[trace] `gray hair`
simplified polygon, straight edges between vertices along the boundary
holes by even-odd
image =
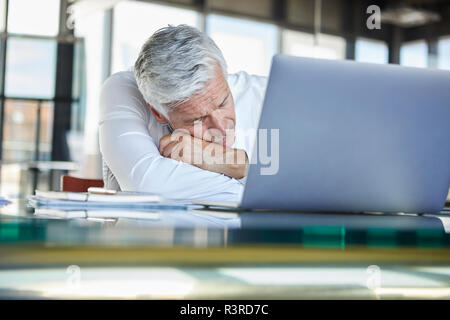
[[[210,37],[193,27],[185,25],[169,26],[157,30],[144,44],[134,67],[134,72],[138,87],[147,102],[160,113],[167,117],[168,113],[179,105],[204,89],[206,83],[214,77],[214,70],[216,66],[220,67],[225,77],[227,73],[227,67],[221,51]]]

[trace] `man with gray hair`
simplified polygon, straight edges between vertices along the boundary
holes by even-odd
[[[250,75],[242,71],[236,74],[227,74],[227,65],[220,50],[211,38],[194,28],[185,25],[162,27],[144,43],[134,67],[134,72],[119,72],[108,78],[101,91],[99,132],[100,148],[103,158],[103,174],[106,188],[157,193],[172,199],[203,199],[221,201],[238,201],[243,191],[243,181],[252,155],[254,139],[243,133],[257,129],[267,81],[265,77]]]

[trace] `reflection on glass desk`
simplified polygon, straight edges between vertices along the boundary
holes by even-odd
[[[93,298],[104,297],[127,298],[319,298],[450,298],[450,214],[443,211],[440,215],[328,214],[272,212],[231,212],[216,210],[168,211],[76,211],[38,210],[28,213],[23,202],[18,201],[0,210],[0,297]]]

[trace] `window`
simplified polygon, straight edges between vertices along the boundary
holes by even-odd
[[[2,63],[3,59],[4,43],[6,42],[2,40],[0,40],[0,75],[3,75],[4,69],[4,64]],[[3,95],[3,80],[1,76],[0,77],[0,95]]]
[[[71,122],[71,129],[80,132],[84,130],[84,122],[86,107],[86,71],[84,67],[86,62],[85,55],[85,44],[84,40],[80,39],[75,43],[74,50],[73,79],[72,90],[72,97],[76,102],[72,103]]]
[[[400,64],[406,66],[416,67],[420,67],[424,68],[428,66],[428,47],[425,41],[419,41],[403,44],[400,51]]]
[[[5,76],[4,91],[4,115],[1,125],[3,129],[3,140],[1,141],[2,159],[13,161],[42,160],[50,160],[52,137],[56,69],[57,41],[59,30],[60,0],[42,0],[38,1],[20,0],[8,0],[8,19],[4,19],[6,0],[0,0],[0,31],[7,29],[7,36],[1,45],[7,44],[6,51],[6,64],[0,67],[0,72],[4,72]]]
[[[117,4],[114,8],[113,48],[112,65],[112,73],[116,72],[126,70],[133,66],[141,48],[145,41],[157,30],[170,24],[174,25],[185,24],[198,27],[200,23],[199,14],[195,11],[140,2],[134,1],[128,1]]]
[[[233,73],[243,70],[251,74],[265,75],[269,74],[271,62],[273,55],[277,53],[278,43],[278,30],[275,25],[247,20],[215,15],[209,15],[207,18],[207,33],[216,43],[223,53],[228,66],[228,72]]]
[[[345,42],[343,38],[335,36],[322,34],[318,34],[318,45],[315,45],[314,36],[313,34],[289,30],[284,30],[282,35],[283,39],[283,45],[282,52],[286,54],[298,56],[331,59],[345,59]]]
[[[314,50],[314,37],[312,34],[288,30],[284,30],[282,35],[283,43],[282,52],[286,54],[299,56],[310,57],[315,57]]]
[[[5,104],[5,110],[3,146],[3,160],[13,160],[17,161],[32,160],[50,160],[51,144],[52,139],[51,132],[53,120],[53,103],[48,101],[41,102],[33,100],[26,100],[6,99]],[[36,140],[39,140],[38,150],[36,150]]]
[[[52,98],[54,94],[56,55],[56,42],[52,40],[17,38],[9,38],[7,49],[5,96],[16,97]]]
[[[5,20],[6,22],[5,16],[6,0],[0,0],[0,32],[4,31],[5,27]]]
[[[388,63],[389,56],[388,52],[388,48],[385,42],[366,39],[359,39],[356,41],[355,58],[356,61],[383,64]]]
[[[438,68],[450,70],[450,37],[446,37],[439,40],[438,45]]]
[[[37,35],[54,36],[58,34],[59,22],[59,6],[60,0],[41,0],[37,1],[23,0],[15,0],[9,1],[8,16],[8,33],[16,33],[32,35]]]
[[[6,15],[6,0],[0,0],[0,33],[4,32],[5,28],[5,24],[6,18],[5,13]],[[3,61],[4,40],[0,39],[0,75],[4,75],[3,74],[4,68],[2,61]],[[3,88],[2,77],[0,76],[0,95],[3,95]]]
[[[75,20],[75,36],[82,39],[76,46],[75,55],[75,61],[79,60],[80,65],[75,64],[74,76],[79,78],[74,82],[76,95],[78,90],[83,89],[83,94],[80,98],[80,103],[72,105],[72,116],[77,115],[81,116],[85,115],[83,119],[86,137],[91,137],[96,136],[99,116],[98,103],[100,96],[101,85],[103,84],[105,74],[104,65],[105,58],[103,56],[104,21],[105,11],[99,10]],[[97,140],[86,138],[86,149],[90,152],[95,152],[97,145]],[[83,79],[83,73],[87,76]]]

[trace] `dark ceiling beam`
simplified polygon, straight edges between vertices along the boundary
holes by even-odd
[[[406,28],[402,28],[403,34],[403,41],[407,42],[419,40],[426,40],[447,35],[450,35],[450,1],[448,0],[386,0],[382,10],[386,9],[386,8],[399,6],[403,4],[411,7],[434,12],[440,15],[441,21],[421,26]]]
[[[274,20],[279,23],[283,21],[286,21],[287,13],[287,0],[272,0],[272,15]]]
[[[450,21],[443,21],[441,22],[435,23],[428,25],[410,28],[404,28],[404,41],[406,42],[420,40],[425,40],[437,37],[448,36],[450,35]]]
[[[204,10],[206,8],[207,2],[209,0],[193,0],[193,3],[194,7],[195,7],[200,10]]]

